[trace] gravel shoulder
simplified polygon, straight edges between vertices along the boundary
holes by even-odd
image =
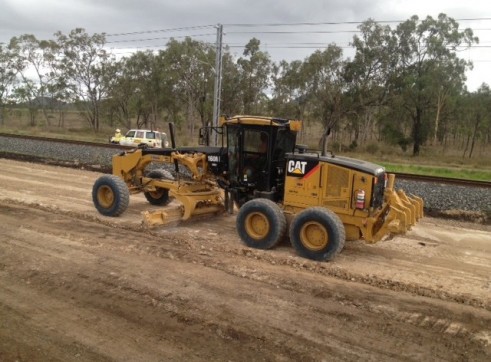
[[[235,233],[235,216],[225,215],[195,220],[171,227],[142,229],[140,212],[150,208],[141,195],[132,196],[129,210],[121,218],[106,218],[96,213],[91,200],[91,186],[100,173],[0,159],[3,172],[0,176],[0,222],[3,231],[0,235],[0,360],[96,360],[234,360],[406,360],[485,361],[491,358],[491,231],[489,226],[426,218],[406,235],[370,245],[360,241],[347,243],[345,250],[331,263],[319,263],[297,257],[286,243],[271,251],[249,249],[241,244]]]

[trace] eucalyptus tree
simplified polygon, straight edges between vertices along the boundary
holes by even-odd
[[[286,117],[294,117],[300,119],[304,117],[305,109],[307,104],[305,94],[307,86],[307,80],[306,80],[302,61],[296,60],[289,62],[284,60],[272,66],[272,99],[270,103],[270,108],[273,114],[282,115]]]
[[[131,78],[128,74],[128,58],[123,58],[111,64],[111,65],[107,72],[109,77],[107,78],[108,86],[108,95],[106,104],[110,115],[110,125],[114,127],[114,121],[118,124],[129,129],[131,128],[131,120],[132,114],[130,106],[133,95],[135,91],[134,85]]]
[[[446,121],[445,117],[449,113],[453,111],[452,106],[454,103],[454,99],[460,94],[462,94],[465,88],[463,75],[465,72],[465,65],[458,61],[455,65],[442,63],[436,65],[430,77],[433,85],[432,90],[433,91],[432,98],[433,98],[434,120],[431,126],[433,136],[432,141],[433,144],[441,143],[445,137],[445,128],[441,125]]]
[[[11,91],[16,78],[16,69],[19,68],[15,65],[17,58],[13,52],[9,48],[5,47],[0,44],[0,125],[3,125],[4,121],[4,108],[5,102],[9,95]]]
[[[72,101],[69,84],[63,70],[60,66],[60,63],[62,56],[59,45],[56,41],[51,40],[49,41],[45,41],[46,46],[43,48],[44,62],[44,66],[47,70],[45,77],[46,93],[50,99],[49,105],[52,111],[56,110],[58,113],[58,126],[63,128],[64,124],[65,114],[68,104]]]
[[[35,82],[30,79],[25,79],[17,85],[13,90],[12,94],[16,101],[24,106],[28,109],[29,122],[29,126],[34,127],[37,125],[36,117],[40,108],[38,96],[38,87]]]
[[[150,51],[139,51],[114,63],[112,67],[113,71],[107,73],[112,75],[113,79],[109,78],[108,81],[110,86],[109,91],[108,102],[112,118],[115,118],[117,123],[127,128],[132,128],[132,120],[136,117],[136,128],[158,128],[165,112],[174,120],[174,114],[179,113],[175,108],[176,98],[169,68],[163,59],[163,52],[157,53]]]
[[[194,136],[195,122],[196,115],[203,126],[211,122],[213,111],[213,92],[215,71],[214,67],[215,57],[215,52],[212,46],[206,43],[193,40],[188,37],[184,41],[180,42],[173,39],[169,41],[165,50],[161,52],[161,61],[166,71],[166,76],[172,85],[172,97],[178,97],[185,112],[191,136]]]
[[[361,137],[362,142],[367,139],[369,134],[374,130],[375,122],[379,117],[390,96],[390,86],[391,76],[397,59],[394,51],[395,43],[389,26],[380,24],[370,19],[359,25],[360,35],[355,35],[351,43],[355,50],[354,58],[347,62],[344,72],[344,78],[347,83],[346,98],[351,101],[351,110],[347,116],[349,121],[348,126],[354,134],[354,141],[355,145]],[[390,128],[398,127],[391,124]]]
[[[393,33],[394,39],[397,43],[397,50],[398,61],[393,74],[393,84],[400,97],[402,105],[412,120],[413,155],[419,155],[421,147],[431,134],[431,112],[435,104],[435,98],[441,88],[463,84],[465,77],[465,70],[471,63],[457,57],[456,51],[462,46],[469,46],[478,41],[469,28],[460,31],[458,22],[441,13],[436,20],[429,16],[421,22],[416,15],[401,24],[400,23]],[[437,74],[439,79],[435,81]]]
[[[39,109],[41,109],[45,120],[46,125],[50,125],[50,120],[47,113],[47,109],[52,107],[56,81],[53,76],[50,66],[57,48],[56,43],[52,40],[38,40],[33,34],[25,34],[18,37],[13,37],[10,42],[9,47],[16,55],[17,59],[17,73],[21,79],[21,89],[17,93],[28,106],[31,114],[31,124],[35,126],[35,115]],[[35,74],[35,79],[30,78],[32,73]]]
[[[17,103],[21,103],[27,107],[29,114],[29,122],[30,126],[36,126],[36,117],[39,109],[44,100],[40,97],[44,88],[42,77],[40,74],[40,69],[42,66],[42,59],[39,50],[39,42],[34,36],[26,34],[19,37],[13,37],[10,41],[9,48],[13,53],[16,58],[16,67],[15,71],[18,78],[16,84],[13,94]],[[38,82],[34,82],[27,74],[32,66],[37,71],[38,77]]]
[[[159,94],[159,103],[166,119],[181,128],[188,119],[187,112],[183,106],[186,103],[178,90],[177,84],[178,82],[178,75],[173,70],[173,65],[165,55],[165,51],[161,51],[156,58],[156,66],[159,71],[156,75],[155,82],[160,79],[158,85],[161,90]],[[210,97],[205,97],[200,100],[202,102],[207,102],[209,110],[212,108]],[[211,120],[211,110],[209,116]],[[207,92],[211,92],[208,88]],[[196,104],[195,100],[192,104]],[[207,80],[206,84],[209,85]]]
[[[247,114],[254,114],[263,113],[265,109],[264,101],[266,97],[270,83],[270,79],[272,68],[272,62],[268,53],[260,50],[260,41],[253,37],[245,46],[242,56],[237,61],[240,77],[240,89],[242,101],[242,108],[240,111]]]
[[[59,61],[57,66],[63,78],[64,83],[71,99],[79,108],[88,124],[94,131],[98,131],[100,127],[101,115],[101,106],[103,101],[108,95],[109,86],[106,80],[106,75],[113,59],[104,47],[106,42],[104,34],[97,34],[89,35],[83,28],[76,28],[67,35],[60,32],[55,33],[56,41],[60,51]]]
[[[242,97],[241,96],[241,78],[239,69],[234,58],[226,48],[222,54],[222,87],[220,96],[221,102],[221,110],[220,108],[221,115],[232,116],[241,112]]]
[[[159,67],[158,62],[158,56],[149,51],[145,52],[138,52],[134,54],[126,60],[123,72],[123,86],[127,88],[125,93],[129,96],[127,99],[129,110],[136,114],[136,122],[138,128],[157,128],[157,122],[160,118],[161,106],[160,101],[163,91],[161,78],[164,70]],[[132,94],[126,93],[132,91]]]
[[[466,136],[465,147],[463,153],[463,157],[471,158],[475,150],[476,142],[481,138],[485,143],[486,136],[490,126],[491,120],[491,92],[490,87],[486,84],[482,84],[477,91],[466,95],[467,101],[466,100],[467,111],[461,125],[463,131]]]
[[[323,126],[326,130],[331,128],[335,129],[346,112],[342,100],[345,89],[345,82],[343,78],[343,73],[344,63],[342,49],[335,45],[331,44],[323,51],[317,50],[304,61],[302,72],[304,73],[306,86],[305,93],[309,113],[313,118],[321,121]]]

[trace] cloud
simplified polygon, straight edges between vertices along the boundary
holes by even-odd
[[[478,0],[436,0],[432,1],[424,0],[311,0],[307,1],[291,0],[171,0],[10,0],[0,0],[0,42],[8,42],[14,35],[33,34],[40,39],[50,39],[57,30],[66,33],[77,27],[83,28],[89,33],[104,33],[109,34],[192,27],[202,25],[226,24],[224,41],[231,46],[232,52],[241,55],[243,46],[253,37],[260,39],[262,48],[268,51],[273,59],[302,59],[314,52],[316,48],[323,48],[331,43],[346,47],[354,34],[357,24],[293,27],[234,27],[227,24],[302,23],[353,22],[371,19],[377,20],[405,20],[414,15],[424,18],[428,15],[435,17],[442,12],[455,19],[481,18],[491,14],[491,3]],[[150,33],[123,37],[107,37],[112,41],[118,40],[162,38],[151,41],[140,40],[133,43],[112,43],[112,47],[121,53],[127,48],[151,49],[150,46],[165,46],[169,37],[190,35],[201,41],[215,42],[215,29],[211,27],[205,31],[201,29],[194,31],[188,29],[177,32]],[[471,78],[491,82],[488,75],[482,71],[487,61],[491,60],[490,48],[481,52],[474,51],[463,55],[477,61]],[[491,28],[489,21],[461,21],[461,26],[476,29]],[[491,31],[475,31],[482,43],[491,37]],[[312,34],[312,30],[335,31]],[[304,44],[304,47],[294,46],[293,43]],[[350,49],[345,49],[345,54],[349,54]],[[479,70],[480,76],[473,76]]]

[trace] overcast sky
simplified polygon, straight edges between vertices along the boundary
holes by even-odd
[[[353,55],[348,45],[357,29],[357,24],[346,24],[298,25],[302,23],[359,22],[372,18],[377,21],[393,21],[406,20],[416,14],[422,19],[428,16],[437,17],[439,13],[444,13],[457,20],[462,28],[470,27],[480,39],[479,47],[461,52],[461,57],[474,62],[474,70],[467,72],[469,90],[474,91],[484,82],[491,85],[491,25],[491,2],[483,0],[322,0],[125,0],[0,0],[0,42],[7,43],[14,35],[33,34],[39,39],[50,39],[57,30],[66,33],[75,28],[83,28],[89,33],[106,33],[108,42],[114,53],[121,55],[129,54],[136,48],[142,50],[163,48],[171,36],[178,39],[188,36],[196,40],[215,42],[216,32],[214,24],[224,24],[224,44],[230,46],[233,53],[240,57],[244,45],[253,37],[261,39],[261,48],[269,53],[274,61],[285,59],[290,61],[296,59],[302,60],[317,49],[323,49],[328,43],[335,43],[343,48],[346,56]],[[259,24],[290,24],[282,26],[259,26]],[[388,23],[393,29],[397,23]]]

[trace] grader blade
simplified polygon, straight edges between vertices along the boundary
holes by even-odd
[[[203,185],[197,183],[175,190],[170,194],[181,204],[176,208],[167,207],[157,210],[146,211],[142,212],[143,220],[143,224],[148,227],[163,225],[175,222],[189,220],[191,217],[212,214],[222,213],[225,209],[222,193],[218,188],[207,188]],[[195,187],[199,186],[204,190],[198,191]]]
[[[142,212],[143,221],[143,225],[147,227],[151,227],[161,225],[166,225],[172,223],[176,223],[181,221],[184,213],[183,206],[181,205],[177,207],[167,207],[164,209],[157,210],[147,211]]]

